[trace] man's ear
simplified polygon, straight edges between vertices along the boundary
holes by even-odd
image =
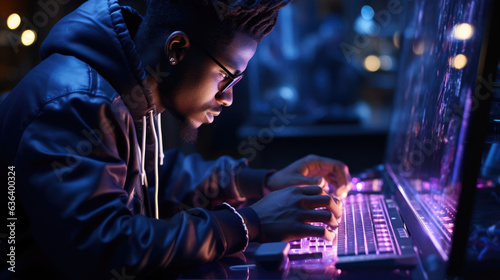
[[[186,53],[190,46],[190,41],[188,37],[184,32],[180,31],[173,31],[167,39],[165,43],[164,51],[166,56],[168,60],[170,65],[175,65],[181,61],[184,57]]]

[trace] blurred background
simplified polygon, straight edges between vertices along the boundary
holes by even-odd
[[[248,67],[244,79],[235,87],[233,106],[225,109],[212,125],[201,126],[199,141],[194,144],[182,143],[175,134],[176,124],[172,117],[164,114],[164,143],[167,148],[179,147],[187,153],[200,152],[207,160],[223,155],[230,155],[237,158],[246,157],[253,168],[280,168],[298,158],[312,153],[341,160],[349,164],[352,174],[382,163],[392,107],[393,91],[396,84],[400,36],[405,19],[406,6],[412,1],[378,0],[293,0],[291,4],[281,10],[276,28],[263,40]],[[38,49],[51,28],[57,21],[86,1],[72,0],[4,1],[0,2],[0,93],[6,94],[40,61]],[[130,5],[143,14],[145,7],[142,0],[130,1],[119,1],[124,5]],[[415,53],[420,51],[416,45]]]

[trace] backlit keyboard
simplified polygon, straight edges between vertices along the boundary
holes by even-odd
[[[371,195],[355,194],[347,197],[344,202],[343,213],[342,219],[339,226],[338,235],[338,246],[337,255],[341,256],[394,253],[394,245],[391,236],[390,230],[383,205],[383,195]]]
[[[329,241],[322,238],[310,237],[290,242],[290,249],[291,259],[321,258],[327,255],[348,256],[374,254],[387,254],[394,253],[394,243],[384,207],[384,196],[377,194],[355,194],[347,197],[343,202],[343,212],[339,226],[336,230],[336,237],[333,241]],[[324,226],[322,223],[313,223],[313,225]]]

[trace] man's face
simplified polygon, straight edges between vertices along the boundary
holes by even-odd
[[[221,113],[223,106],[230,106],[233,101],[233,88],[222,91],[224,86],[231,82],[231,79],[223,68],[230,72],[233,77],[240,75],[246,68],[249,61],[255,53],[258,43],[243,33],[237,33],[230,44],[215,51],[211,51],[203,46],[191,43],[182,60],[174,66],[172,73],[168,78],[169,82],[160,84],[159,87],[162,105],[182,122],[181,132],[186,141],[196,140],[196,130],[204,123],[210,123]]]

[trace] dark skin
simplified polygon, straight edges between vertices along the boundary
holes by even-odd
[[[172,68],[170,76],[160,85],[156,86],[155,96],[160,111],[166,109],[187,120],[194,130],[204,123],[211,123],[214,117],[220,114],[223,108],[231,105],[233,101],[233,88],[223,92],[219,92],[219,87],[225,78],[226,73],[200,50],[206,46],[195,45],[184,32],[176,31],[169,36],[165,45],[165,52],[168,59],[175,59],[170,64]],[[212,53],[232,74],[239,74],[245,70],[250,59],[256,51],[257,43],[249,37],[241,34],[236,35],[236,39],[232,45]]]
[[[345,164],[337,160],[310,155],[292,163],[268,177],[266,184],[266,196],[251,206],[259,217],[262,226],[261,241],[288,241],[308,236],[317,236],[332,240],[335,233],[322,227],[309,225],[312,222],[321,222],[334,229],[338,227],[338,220],[341,215],[341,203],[325,191],[329,188],[333,194],[339,198],[344,198],[351,187],[349,170]],[[170,34],[164,44],[164,54],[167,58],[170,75],[159,84],[155,79],[149,79],[154,92],[154,98],[160,112],[166,109],[182,121],[190,129],[195,130],[205,123],[211,123],[221,112],[223,108],[231,105],[233,101],[233,88],[221,92],[221,88],[227,83],[227,76],[220,66],[207,56],[200,48],[210,49],[210,53],[233,75],[237,75],[246,69],[257,48],[257,42],[244,33],[237,32],[230,44],[217,50],[211,50],[209,44],[199,45],[192,42],[187,34],[181,31],[175,31]],[[148,65],[153,66],[161,60],[161,56],[153,57],[149,56],[150,61],[143,61]],[[320,207],[324,210],[314,210]]]

